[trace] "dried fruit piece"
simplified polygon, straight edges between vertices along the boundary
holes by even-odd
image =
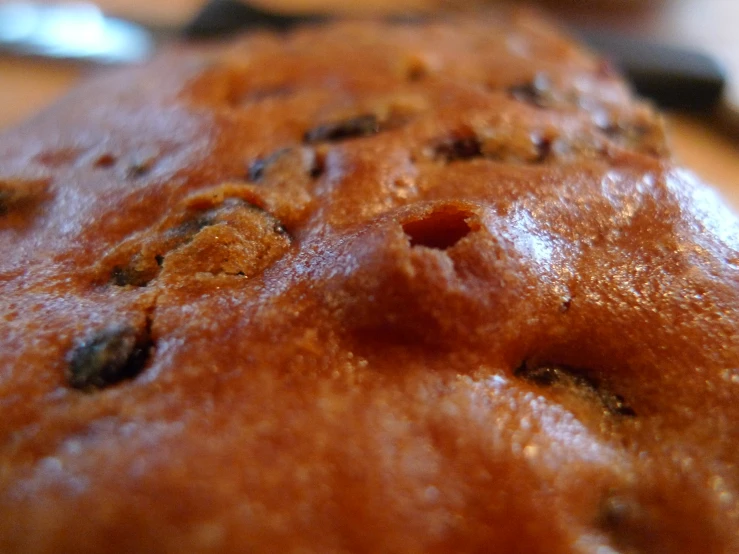
[[[71,387],[84,390],[101,389],[137,375],[142,371],[146,363],[151,345],[148,329],[139,330],[127,325],[116,325],[93,334],[73,349],[68,356],[68,382]]]
[[[513,86],[508,89],[509,95],[516,100],[527,103],[540,108],[550,107],[552,103],[553,98],[550,79],[544,74],[538,74],[529,82]]]
[[[156,268],[148,267],[141,269],[133,262],[125,266],[115,266],[112,271],[111,275],[111,279],[116,286],[131,286],[142,287],[146,286],[156,277],[158,272]]]
[[[635,410],[628,405],[623,397],[608,390],[581,370],[562,365],[552,364],[533,364],[525,362],[513,374],[539,387],[561,387],[568,390],[581,393],[588,397],[595,397],[602,405],[604,409],[613,415],[634,417],[636,414]]]
[[[150,148],[146,148],[134,153],[126,170],[126,178],[135,179],[143,177],[151,171],[155,165],[160,155],[160,151]]]
[[[307,143],[330,142],[372,135],[378,133],[380,129],[378,118],[372,114],[367,114],[344,120],[323,124],[313,128],[306,132],[303,140]]]
[[[444,141],[437,145],[434,150],[434,158],[449,162],[470,159],[483,156],[480,142],[476,136],[472,135],[454,137]]]
[[[117,158],[113,154],[109,153],[104,153],[97,157],[92,165],[96,168],[106,169],[114,166],[117,162]]]
[[[300,176],[307,175],[313,178],[319,177],[323,172],[324,159],[322,155],[311,148],[303,147],[288,147],[276,151],[265,157],[254,160],[249,166],[247,172],[247,179],[252,182],[261,182],[265,180],[270,180],[270,177],[277,177],[281,174],[285,175],[299,172]]]

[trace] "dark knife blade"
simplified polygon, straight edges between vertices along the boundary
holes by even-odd
[[[276,12],[263,9],[248,3],[236,0],[212,0],[202,8],[184,29],[184,37],[191,39],[202,39],[221,38],[236,33],[254,29],[267,29],[281,31],[286,31],[299,25],[312,24],[324,22],[330,19],[328,15],[311,13],[299,14],[292,14]]]
[[[683,110],[702,111],[715,107],[723,97],[726,85],[726,76],[725,71],[715,58],[699,52],[666,45],[630,36],[611,34],[598,30],[580,30],[575,32],[589,47],[612,61],[630,82],[638,94],[653,100],[662,108]]]

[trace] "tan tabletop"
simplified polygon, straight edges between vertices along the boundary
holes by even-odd
[[[632,20],[613,18],[612,26],[616,27],[628,25],[629,30],[658,37],[667,42],[703,48],[719,56],[736,78],[731,94],[739,99],[739,35],[734,32],[733,26],[739,19],[739,0],[678,0],[661,5],[645,16],[641,15],[636,26]],[[5,57],[0,59],[0,129],[10,126],[25,119],[53,101],[87,73],[94,70],[59,63],[24,60]],[[713,129],[709,123],[683,115],[671,114],[668,118],[674,150],[680,163],[693,170],[707,182],[716,186],[735,210],[739,212],[739,145],[729,140]],[[109,10],[156,23],[176,23],[186,21],[201,3],[194,0],[170,0],[151,3],[147,6],[142,2],[124,2],[120,0],[106,0],[99,3]],[[318,2],[329,3],[334,0],[259,0],[263,3],[314,5]],[[586,21],[603,18],[603,14],[596,13],[588,15],[577,14]]]

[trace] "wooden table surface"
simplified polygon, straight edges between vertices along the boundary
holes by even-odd
[[[635,16],[624,16],[622,12],[615,15],[598,12],[568,14],[569,19],[576,18],[589,23],[602,21],[613,27],[660,38],[666,42],[700,48],[711,52],[721,59],[735,78],[732,82],[730,93],[739,100],[739,33],[734,32],[734,24],[739,21],[739,0],[675,0],[664,2]],[[680,114],[670,114],[667,118],[675,154],[680,163],[694,171],[707,182],[715,186],[732,206],[739,212],[739,144],[727,138],[714,129],[710,123],[701,119]],[[5,57],[0,59],[0,129],[10,126],[28,117],[52,102],[92,70],[67,64]],[[195,0],[163,0],[146,4],[140,1],[104,0],[99,2],[106,10],[155,23],[177,24],[186,21],[202,2]],[[309,7],[319,4],[337,4],[337,0],[257,0],[261,3],[279,5],[301,4]]]

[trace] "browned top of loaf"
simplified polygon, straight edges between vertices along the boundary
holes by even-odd
[[[0,552],[433,552],[739,552],[739,263],[737,222],[707,191],[668,161],[658,117],[632,97],[610,68],[526,12],[438,22],[345,22],[283,35],[255,34],[228,45],[170,53],[149,64],[92,81],[34,120],[0,138]]]

